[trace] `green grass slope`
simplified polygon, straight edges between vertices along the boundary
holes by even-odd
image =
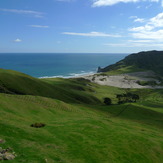
[[[4,93],[15,94],[34,95],[58,99],[66,102],[77,103],[89,103],[87,104],[95,103],[99,103],[100,101],[96,98],[88,93],[87,93],[86,89],[86,84],[83,85],[83,81],[81,85],[80,82],[76,83],[72,82],[69,80],[56,79],[50,80],[37,79],[22,73],[10,70],[0,69],[0,92]]]
[[[163,163],[163,142],[162,138],[163,134],[163,89],[158,90],[146,89],[136,89],[128,90],[106,86],[101,86],[83,79],[37,79],[15,71],[0,69],[0,139],[6,140],[6,143],[0,145],[0,147],[6,148],[10,147],[18,155],[15,159],[7,162],[19,163],[17,162],[34,163],[51,163],[55,162],[72,163],[132,163]],[[128,103],[117,106],[116,94],[123,94],[127,91],[138,94],[140,98],[139,102],[135,103]],[[103,104],[103,100],[106,96],[112,99],[113,105],[107,106]],[[29,125],[42,122],[46,126],[42,128],[34,128]]]
[[[151,70],[157,73],[158,74],[163,75],[163,51],[149,51],[145,52],[142,52],[136,53],[129,55],[122,60],[114,64],[101,69],[102,68],[99,68],[99,72],[103,72],[119,70],[119,72],[125,73],[126,72],[132,72],[146,70]]]
[[[107,106],[79,104],[69,104],[56,100],[48,98],[36,96],[2,94],[1,94],[0,95],[0,138],[6,140],[6,144],[0,144],[4,148],[11,147],[16,152],[17,156],[14,160],[7,162],[19,163],[17,162],[34,163],[46,163],[61,162],[68,163],[72,162],[76,163],[102,163],[106,162],[121,163],[138,163],[159,163],[163,162],[163,142],[162,138],[163,132],[162,127],[163,113],[161,112],[163,104],[160,101],[160,106],[155,107],[154,111],[147,105],[143,103],[133,104],[117,105]],[[47,125],[43,128],[33,128],[29,126],[36,122],[41,122]]]

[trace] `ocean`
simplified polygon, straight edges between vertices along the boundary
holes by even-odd
[[[37,78],[46,77],[61,77],[65,78],[90,74],[96,73],[97,71],[98,66],[103,67],[113,64],[118,61],[124,58],[127,54],[107,53],[109,54],[103,53],[87,53],[89,54],[83,53],[51,53],[0,53],[0,68],[6,69],[10,69],[14,70],[19,71]]]

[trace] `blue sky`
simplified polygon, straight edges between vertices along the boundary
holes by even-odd
[[[56,52],[67,52],[69,53],[73,52],[97,53],[101,52],[104,53],[129,53],[150,50],[163,50],[163,0],[0,0],[0,52]]]

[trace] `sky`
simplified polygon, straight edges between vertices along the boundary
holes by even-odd
[[[23,52],[27,53],[31,52],[44,53],[46,52],[51,53],[130,53],[151,50],[163,50],[163,0],[0,0],[0,53],[6,53],[10,52],[19,53]]]

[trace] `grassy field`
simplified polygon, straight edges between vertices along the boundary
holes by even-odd
[[[32,163],[51,163],[55,162],[72,163],[148,163],[162,163],[163,161],[163,100],[163,90],[151,90],[147,89],[135,90],[127,90],[139,94],[140,100],[136,103],[128,103],[117,106],[116,94],[126,92],[126,90],[112,87],[100,86],[81,79],[36,79],[17,72],[3,70],[0,73],[1,91],[0,96],[0,139],[6,140],[6,143],[0,145],[3,148],[11,147],[17,156],[14,160],[6,162],[19,163],[17,162]],[[113,105],[107,106],[103,104],[103,97],[110,97],[113,101]],[[34,128],[29,126],[37,121],[46,124],[44,128]],[[36,89],[38,86],[39,90]]]

